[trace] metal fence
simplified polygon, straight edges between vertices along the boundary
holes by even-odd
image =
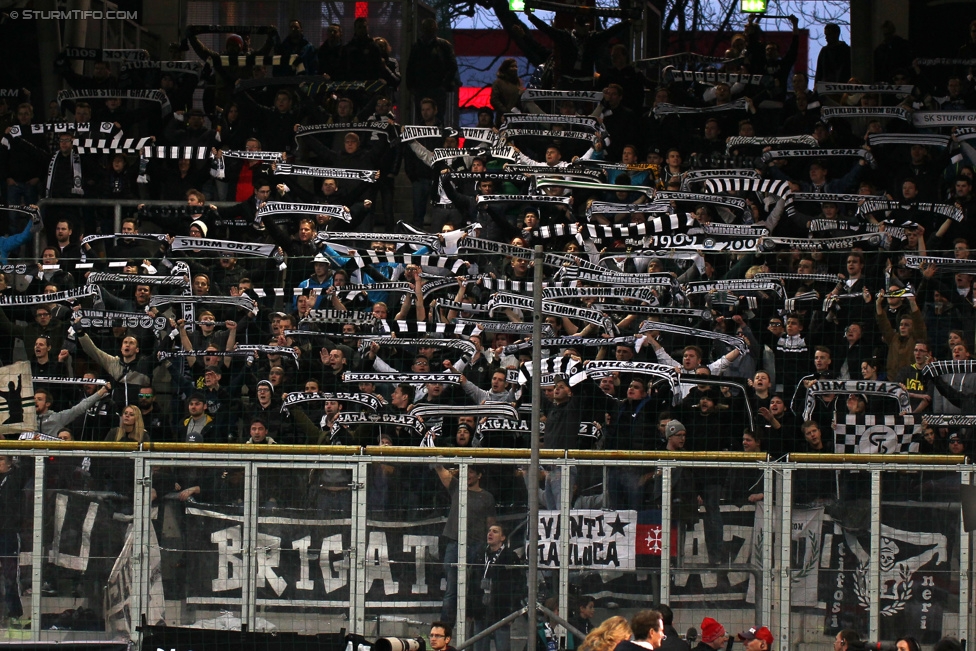
[[[24,611],[33,623],[14,634],[37,641],[136,639],[139,622],[177,626],[245,626],[251,631],[322,633],[344,630],[370,636],[426,636],[430,622],[456,614],[455,647],[524,604],[526,519],[524,479],[529,451],[354,447],[281,446],[155,445],[3,442],[25,478],[21,563]],[[802,455],[776,463],[761,455],[578,453],[562,458],[543,451],[542,466],[559,486],[559,511],[539,511],[540,598],[572,622],[584,594],[597,600],[595,620],[669,602],[679,631],[714,616],[732,633],[760,623],[773,629],[780,649],[827,643],[842,628],[857,628],[864,638],[880,641],[911,633],[927,644],[946,634],[967,639],[974,623],[971,608],[971,539],[962,525],[959,491],[972,483],[972,468],[958,457]],[[476,488],[494,494],[494,522],[502,523],[517,560],[506,560],[509,583],[485,583],[485,497]],[[643,479],[637,509],[613,509],[613,493],[627,476]],[[510,632],[515,649],[528,634],[524,617],[514,619]],[[454,505],[458,538],[443,535]],[[702,494],[712,482],[723,487],[715,494]]]

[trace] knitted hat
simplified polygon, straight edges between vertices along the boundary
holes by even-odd
[[[256,389],[261,387],[262,386],[267,386],[273,395],[274,393],[274,387],[272,383],[268,380],[262,380],[257,383]]]
[[[686,428],[680,421],[674,420],[670,420],[667,424],[665,430],[667,439],[678,434],[682,432],[686,432]]]
[[[208,234],[208,227],[204,221],[200,220],[194,220],[190,226],[197,226],[203,234],[205,238]]]
[[[701,641],[705,643],[710,643],[725,636],[725,629],[719,622],[714,619],[709,617],[705,617],[700,625],[701,635]],[[668,426],[669,430],[672,423],[677,421],[671,421]]]

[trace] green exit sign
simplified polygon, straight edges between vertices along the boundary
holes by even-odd
[[[509,0],[509,9],[514,12],[523,12],[525,9],[525,4],[524,0]]]
[[[767,4],[766,0],[740,0],[740,11],[746,13],[765,13],[767,10]]]

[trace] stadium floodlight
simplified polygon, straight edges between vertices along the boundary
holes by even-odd
[[[765,13],[767,10],[767,0],[740,0],[740,11],[744,13]],[[510,0],[511,2],[515,0]]]
[[[524,0],[509,0],[509,9],[514,12],[523,12],[525,9],[525,4]]]

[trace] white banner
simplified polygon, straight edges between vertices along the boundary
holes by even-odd
[[[634,570],[636,566],[635,540],[637,535],[637,511],[577,510],[570,511],[569,531],[562,534],[568,535],[569,551],[567,562],[570,567],[589,568],[596,570]],[[560,515],[558,511],[540,511],[538,526],[539,543],[538,548],[540,567],[555,568],[560,566],[559,550],[560,544]]]

